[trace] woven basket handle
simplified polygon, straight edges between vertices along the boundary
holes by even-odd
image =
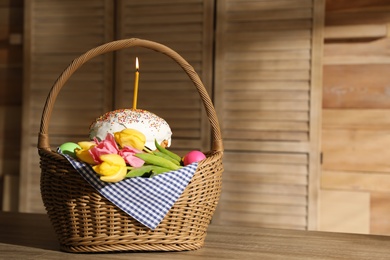
[[[179,64],[193,82],[197,89],[203,102],[211,126],[213,142],[212,147],[213,151],[223,151],[222,139],[219,125],[215,110],[211,100],[200,78],[191,65],[177,53],[171,49],[161,44],[155,42],[134,38],[129,39],[114,41],[97,47],[88,51],[74,60],[63,72],[56,81],[50,91],[45,104],[41,120],[40,132],[38,139],[38,148],[41,149],[51,150],[49,142],[48,127],[55,101],[61,89],[74,72],[89,60],[101,54],[135,46],[143,47],[165,54]]]

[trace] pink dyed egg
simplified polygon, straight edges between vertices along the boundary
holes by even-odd
[[[206,157],[202,152],[195,150],[188,152],[184,157],[183,162],[185,166],[195,162],[198,162],[206,158]]]

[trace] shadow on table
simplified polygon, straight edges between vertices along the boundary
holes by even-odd
[[[16,245],[59,251],[60,249],[58,241],[48,218],[46,214],[17,213],[2,212],[0,219],[1,226],[0,239],[0,243]]]

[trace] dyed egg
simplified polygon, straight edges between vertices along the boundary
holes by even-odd
[[[192,150],[194,151],[191,151],[184,156],[183,162],[185,166],[195,162],[198,162],[206,158],[206,156],[201,152],[196,150]]]
[[[66,142],[59,146],[63,154],[66,154],[74,158],[76,158],[75,149],[81,149],[81,148],[78,144],[71,142]]]

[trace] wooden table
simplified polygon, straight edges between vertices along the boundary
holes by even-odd
[[[344,259],[352,260],[366,259],[390,259],[390,237],[384,236],[349,234],[322,232],[243,227],[210,225],[204,248],[195,251],[175,252],[127,253],[74,254],[60,251],[53,231],[46,215],[40,214],[12,213],[0,212],[0,259],[106,259],[157,259],[161,260],[168,259],[238,259],[242,260],[251,259]]]

